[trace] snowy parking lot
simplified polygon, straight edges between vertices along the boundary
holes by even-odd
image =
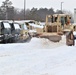
[[[0,75],[76,75],[76,70],[75,72],[76,68],[76,46],[67,46],[65,42],[66,42],[65,39],[65,37],[63,37],[61,41],[56,43],[50,41],[46,39],[36,38],[32,38],[30,42],[28,43],[21,43],[5,44],[0,44]]]

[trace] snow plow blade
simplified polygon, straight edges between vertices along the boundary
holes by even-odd
[[[56,33],[44,33],[38,36],[41,38],[46,38],[50,40],[51,41],[55,42],[59,42],[61,39],[61,35],[57,35]]]

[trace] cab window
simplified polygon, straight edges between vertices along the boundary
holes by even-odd
[[[61,17],[61,25],[64,26],[65,22],[65,18],[63,17]]]

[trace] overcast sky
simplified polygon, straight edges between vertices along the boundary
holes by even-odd
[[[30,8],[30,9],[34,7],[37,8],[42,8],[40,7],[46,8],[44,7],[48,8],[52,8],[51,7],[55,9],[53,10],[61,9],[61,1],[62,2],[65,2],[63,3],[62,4],[62,6],[63,10],[67,10],[73,12],[74,12],[74,8],[76,8],[76,0],[25,0],[26,2],[26,9],[29,8]],[[12,1],[14,7],[20,8],[24,8],[24,0],[9,0]],[[1,2],[6,0],[0,0],[0,5],[3,3]]]

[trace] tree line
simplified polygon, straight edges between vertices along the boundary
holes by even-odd
[[[38,9],[33,7],[32,9],[26,9],[25,12],[25,17],[24,14],[24,9],[20,9],[16,8],[13,6],[12,7],[12,2],[8,0],[4,0],[6,1],[3,1],[1,6],[0,7],[0,20],[8,20],[6,19],[11,20],[24,20],[24,16],[26,20],[32,20],[41,21],[45,21],[46,15],[59,14],[63,13],[67,13],[68,12],[68,14],[72,15],[72,13],[67,11],[63,11],[59,10],[54,11],[54,9],[52,8],[47,9],[49,8],[42,8]],[[73,19],[72,20],[73,22]]]

